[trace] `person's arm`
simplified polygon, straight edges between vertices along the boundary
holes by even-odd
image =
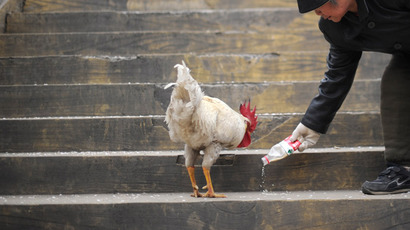
[[[325,74],[324,80],[322,79],[318,89],[318,93],[312,100],[301,122],[306,127],[322,134],[326,133],[328,128],[336,113],[338,111],[347,95],[353,83],[354,78],[362,52],[360,51],[353,51],[337,48],[331,45],[327,59],[328,70]]]
[[[337,111],[338,111],[347,95],[353,83],[354,78],[362,52],[360,51],[349,51],[331,46],[327,60],[328,70],[325,74],[325,78],[321,80],[319,87],[318,93],[312,100],[302,120],[292,133],[291,142],[298,140],[301,142],[299,149],[300,152],[316,144],[320,137],[320,134],[325,134]]]

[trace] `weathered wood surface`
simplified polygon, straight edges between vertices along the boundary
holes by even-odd
[[[164,0],[114,0],[116,1],[108,0],[90,0],[86,1],[80,0],[57,0],[53,1],[47,0],[26,0],[25,3],[24,11],[29,12],[35,12],[70,11],[70,12],[77,11],[94,11],[117,10],[124,11],[128,10],[147,11],[189,10],[200,9],[212,9],[255,8],[278,7],[297,7],[296,2],[291,0],[274,0],[270,1],[262,0],[251,1],[243,0]]]
[[[134,84],[125,85],[71,85],[67,86],[63,85],[57,86],[21,86],[1,87],[0,100],[4,102],[0,107],[0,117],[22,117],[89,116],[119,116],[142,115],[153,115],[164,114],[167,106],[169,102],[170,92],[164,90],[163,86]]]
[[[183,60],[187,63],[192,75],[199,83],[232,82],[242,82],[305,81],[318,81],[323,78],[324,71],[326,71],[326,61],[327,51],[319,52],[281,52],[279,56],[274,54],[250,55],[225,55],[221,54],[205,55],[186,55],[130,56],[56,56],[12,58],[0,58],[0,84],[2,85],[87,84],[132,83],[163,83],[176,81],[176,72],[173,66]],[[364,53],[356,74],[356,79],[380,79],[385,67],[390,59],[390,55],[373,53]]]
[[[321,33],[317,29],[311,30],[296,30],[298,31],[284,30],[270,34],[259,34],[238,32],[228,33],[196,32],[130,32],[92,33],[24,34],[4,34],[0,35],[0,56],[6,57],[13,56],[33,56],[56,55],[71,55],[75,54],[88,55],[108,55],[112,56],[119,55],[164,54],[174,54],[189,53],[202,54],[206,53],[253,54],[267,54],[288,51],[324,51],[329,48]]]
[[[172,89],[163,90],[164,84],[111,84],[109,85],[96,85],[22,86],[0,86],[0,117],[7,118],[25,117],[88,116],[126,116],[149,115],[164,115],[170,99]],[[318,82],[295,82],[277,83],[235,84],[223,84],[201,85],[202,89],[207,95],[221,99],[237,112],[240,104],[249,99],[257,108],[257,113],[261,114],[268,113],[304,113],[311,100],[317,93]],[[356,81],[339,112],[378,112],[380,102],[380,80],[372,81]]]
[[[410,227],[408,221],[410,200],[405,195],[383,196],[362,196],[359,191],[342,191],[314,192],[294,192],[286,194],[255,193],[229,194],[234,198],[222,199],[200,199],[190,198],[188,193],[166,194],[119,194],[114,197],[110,194],[96,196],[88,195],[75,197],[67,196],[51,196],[41,197],[41,201],[35,202],[30,202],[30,196],[15,199],[14,205],[0,205],[0,212],[5,214],[0,217],[0,228],[5,229],[76,229],[80,230],[89,229],[142,229],[179,229],[183,230],[204,229],[258,230],[281,229],[321,229],[325,230],[344,229],[393,229],[404,230]],[[73,204],[68,204],[67,201],[74,200]],[[18,204],[21,201],[28,204]]]
[[[0,33],[4,33],[7,29],[7,16],[11,13],[17,12],[21,12],[23,8],[23,1],[25,0],[3,0],[2,2],[1,0],[0,17]]]
[[[162,193],[191,192],[192,188],[184,162],[183,152],[121,152],[45,153],[5,154],[0,155],[0,195],[57,194],[144,193]],[[267,153],[268,149],[256,150],[224,151],[218,160],[212,167],[211,174],[215,190],[219,192],[280,191],[317,190],[340,190],[353,189],[358,190],[363,182],[367,180],[373,180],[385,167],[383,148],[350,148],[348,149],[313,149],[302,154],[295,154],[281,161],[272,163],[262,169],[261,158]],[[197,184],[201,188],[206,183],[201,166],[201,161],[198,161],[196,171]]]
[[[88,0],[26,0],[23,14],[10,14],[8,30],[17,34],[0,35],[0,79],[2,102],[0,125],[0,194],[11,194],[0,196],[0,229],[7,229],[245,229],[347,229],[408,228],[408,197],[353,198],[347,189],[359,189],[363,180],[373,180],[384,167],[382,150],[359,150],[365,146],[382,146],[383,142],[377,101],[379,78],[388,59],[371,54],[364,55],[355,85],[344,106],[333,122],[327,135],[322,135],[316,147],[362,146],[341,151],[317,152],[313,149],[305,154],[296,154],[262,169],[259,161],[269,147],[291,134],[303,115],[302,104],[306,107],[323,75],[328,47],[316,25],[318,17],[313,14],[298,15],[295,0],[252,1],[188,0]],[[279,191],[280,197],[272,198],[276,193],[258,192],[266,198],[254,196],[243,202],[248,193],[238,194],[234,200],[193,199],[188,196],[191,189],[181,153],[173,154],[168,151],[183,149],[183,144],[170,141],[165,123],[163,114],[170,93],[162,90],[163,85],[176,79],[172,66],[184,59],[191,68],[193,74],[209,93],[224,98],[235,108],[239,96],[228,98],[223,94],[250,95],[254,103],[262,105],[257,112],[284,110],[284,114],[260,114],[257,130],[253,134],[252,154],[240,154],[236,151],[225,151],[211,171],[216,191]],[[342,189],[338,197],[329,192],[304,196],[287,196],[284,191]],[[162,196],[144,193],[185,191],[186,194],[171,194],[171,201],[155,199]],[[116,198],[123,192],[144,192],[140,200]],[[272,97],[298,106],[285,110],[284,103],[274,107]],[[197,171],[199,185],[206,184],[199,167]],[[146,14],[139,12],[111,12],[118,10],[158,11]],[[113,199],[99,200],[97,193],[105,193]],[[32,194],[55,194],[43,198],[43,203]],[[69,193],[72,199],[62,201],[63,193]],[[304,99],[294,96],[296,90],[301,90]],[[73,12],[110,11],[100,14]],[[259,8],[239,13],[235,9]],[[111,151],[161,151],[165,152],[115,152]],[[79,202],[81,192],[89,197]],[[55,11],[72,12],[66,15]],[[182,12],[193,9],[198,12]],[[267,7],[276,9],[262,10]]]
[[[183,144],[171,142],[163,116],[146,117],[76,117],[70,118],[58,117],[31,119],[0,119],[0,152],[42,152],[65,151],[135,151],[178,150],[183,149]],[[323,135],[315,147],[353,146],[383,146],[382,131],[379,114],[353,113],[341,113],[336,116],[326,135]],[[279,114],[275,115],[260,115],[258,119],[258,125],[252,136],[253,142],[248,148],[257,149],[266,149],[290,135],[301,119],[302,114]]]
[[[121,31],[221,31],[244,31],[265,33],[288,28],[296,29],[317,28],[318,16],[313,14],[300,14],[296,8],[265,8],[263,9],[253,9],[239,10],[235,9],[195,11],[165,12],[119,12],[115,11],[107,12],[84,12],[62,13],[17,13],[9,14],[7,18],[7,33],[45,33],[68,32],[98,32]]]

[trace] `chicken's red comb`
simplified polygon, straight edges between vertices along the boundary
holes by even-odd
[[[257,123],[257,116],[255,116],[256,110],[256,105],[252,111],[250,109],[250,100],[248,100],[248,104],[247,105],[245,100],[244,104],[241,104],[240,107],[240,112],[244,117],[248,118],[250,122],[250,126],[248,128],[249,131],[252,132],[255,130]]]

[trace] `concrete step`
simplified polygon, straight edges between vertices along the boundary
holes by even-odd
[[[0,117],[5,118],[31,117],[88,116],[126,116],[149,115],[161,115],[165,114],[170,98],[172,89],[163,90],[165,84],[138,83],[134,84],[84,85],[48,85],[26,86],[0,86],[0,100],[4,102],[0,106]],[[221,99],[238,112],[239,105],[248,99],[252,99],[252,105],[256,105],[258,114],[273,113],[303,113],[317,92],[318,82],[309,82],[251,83],[243,84],[239,83],[223,84],[202,84],[201,88],[207,95]],[[374,112],[379,110],[380,99],[380,80],[357,80],[339,112]]]
[[[132,12],[116,11],[94,12],[21,13],[12,13],[7,16],[7,33],[45,33],[68,32],[98,32],[121,31],[217,31],[221,32],[230,31],[244,31],[266,33],[272,33],[278,30],[289,28],[295,29],[317,28],[318,16],[312,13],[308,14],[300,14],[296,8],[265,8],[261,9],[231,9],[184,11],[152,12]]]
[[[152,151],[150,152],[53,152],[31,153],[16,153],[0,154],[0,195],[57,194],[117,193],[191,192],[192,188],[184,162],[183,151]],[[373,180],[385,167],[383,155],[384,148],[378,147],[355,147],[353,148],[336,148],[310,149],[302,154],[296,153],[282,160],[263,167],[260,159],[267,154],[268,149],[246,150],[224,150],[212,168],[211,173],[214,187],[217,192],[277,191],[318,190],[339,190],[360,189],[362,183],[367,180]],[[206,183],[201,166],[202,158],[196,165],[196,176],[198,185],[201,189]]]
[[[217,53],[242,54],[246,53],[251,54],[267,54],[285,52],[324,51],[328,50],[328,46],[324,40],[323,36],[317,29],[297,30],[285,29],[273,34],[264,34],[240,32],[231,32],[227,33],[211,32],[124,32],[62,33],[50,34],[46,33],[36,34],[0,34],[0,43],[3,44],[0,48],[0,56],[4,57],[23,56],[71,55],[85,55],[89,56],[98,55],[106,55],[115,56],[122,55],[127,56],[149,54],[183,54],[190,53],[196,54]]]
[[[126,83],[161,83],[170,82],[176,79],[176,70],[172,67],[183,59],[190,68],[192,74],[199,83],[233,82],[264,82],[287,81],[319,81],[323,76],[325,69],[325,62],[328,51],[319,52],[313,51],[311,52],[282,52],[278,54],[240,54],[236,55],[230,54],[186,55],[156,55],[134,56],[51,56],[29,57],[0,58],[0,85],[18,85],[93,84]],[[364,53],[356,75],[356,80],[367,79],[380,79],[384,68],[390,59],[390,55],[384,54]]]
[[[78,11],[98,11],[117,10],[124,11],[128,10],[149,11],[189,10],[202,9],[228,9],[251,8],[285,7],[297,7],[296,2],[289,0],[274,0],[270,1],[262,0],[251,1],[241,0],[167,0],[118,0],[114,1],[104,0],[105,1],[97,0],[90,0],[86,1],[78,0],[57,0],[53,1],[45,0],[25,0],[24,12],[38,12],[67,11],[71,12]]]
[[[171,142],[163,116],[114,116],[112,117],[57,117],[0,119],[0,148],[1,152],[44,152],[67,151],[142,151],[165,150],[182,150],[184,145]],[[380,115],[376,113],[350,113],[340,113],[336,116],[329,129],[328,134],[321,137],[316,147],[353,146],[383,146],[382,131],[380,121]],[[259,114],[258,125],[252,137],[254,141],[249,148],[258,149],[265,149],[289,136],[300,121],[303,114],[291,113],[293,114]]]
[[[227,193],[228,198],[222,199],[214,199],[190,198],[189,193],[155,194],[120,194],[52,195],[6,196],[0,197],[0,228],[5,229],[110,229],[236,229],[245,230],[274,229],[374,229],[406,229],[410,227],[408,220],[410,203],[409,194],[402,194],[383,196],[367,196],[356,190],[350,191],[328,191],[272,192]]]

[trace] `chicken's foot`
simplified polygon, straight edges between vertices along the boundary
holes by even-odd
[[[212,183],[210,174],[210,170],[204,167],[203,168],[203,172],[205,176],[207,183],[207,185],[203,187],[208,189],[208,190],[205,195],[203,195],[204,197],[217,198],[225,198],[227,197],[223,194],[215,194]]]
[[[203,196],[200,192],[199,194],[199,189],[196,183],[195,174],[195,168],[194,166],[191,166],[187,167],[187,168],[190,178],[193,189],[193,194],[190,195],[193,197],[201,197]]]

